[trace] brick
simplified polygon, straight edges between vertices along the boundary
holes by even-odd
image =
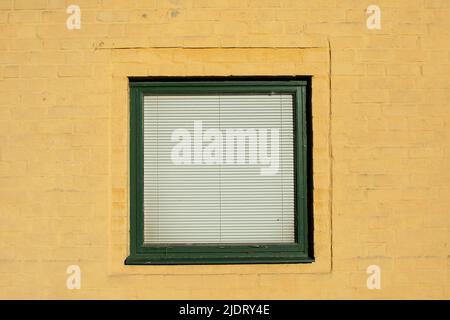
[[[10,66],[5,66],[3,69],[3,77],[6,78],[18,78],[19,76],[19,65],[8,65]]]
[[[14,0],[14,9],[19,9],[17,10],[24,9],[46,9],[47,5],[47,0]]]
[[[64,66],[59,66],[58,69],[58,76],[61,77],[89,77],[91,73],[90,67],[86,66],[66,65]]]

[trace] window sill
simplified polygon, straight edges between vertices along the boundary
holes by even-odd
[[[189,256],[171,255],[159,256],[144,254],[131,255],[125,259],[125,265],[199,265],[220,264],[224,265],[229,264],[281,264],[304,263],[310,263],[314,262],[314,259],[306,255],[280,253],[275,255],[267,256],[269,255],[254,255],[250,254],[244,255],[224,255],[220,257],[200,256]]]

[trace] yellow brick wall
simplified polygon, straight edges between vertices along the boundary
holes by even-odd
[[[363,299],[400,298],[450,298],[450,8],[450,0],[69,0],[0,0],[0,298],[147,298],[296,298],[359,298]],[[123,266],[128,248],[128,76],[251,75],[294,75],[313,75],[314,178],[315,240],[316,262],[310,265],[176,266]],[[67,290],[66,267],[79,264],[81,271],[81,290]],[[381,30],[368,30],[366,8],[372,4],[381,7]],[[73,3],[81,8],[81,29],[68,30],[66,8]],[[368,290],[366,268],[377,264],[381,269],[381,290]]]

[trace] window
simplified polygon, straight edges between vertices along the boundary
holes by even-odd
[[[240,79],[205,79],[173,80],[167,79],[154,81],[130,81],[130,254],[125,264],[291,263],[312,261],[309,202],[308,119],[307,104],[308,80],[295,78],[254,80]]]

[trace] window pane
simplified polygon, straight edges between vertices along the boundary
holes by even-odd
[[[158,95],[148,95],[144,97],[144,244],[180,243],[294,243],[293,96],[288,94],[234,95]]]

